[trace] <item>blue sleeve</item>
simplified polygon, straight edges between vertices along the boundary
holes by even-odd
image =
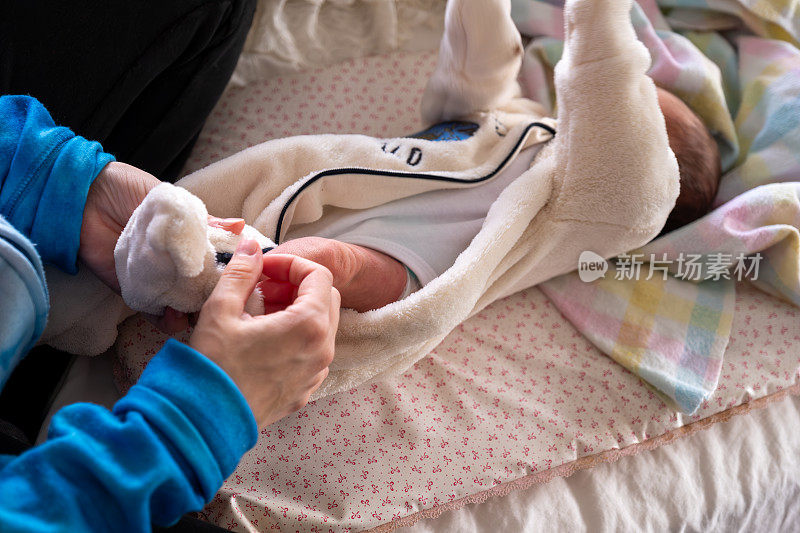
[[[93,404],[76,404],[63,408],[53,417],[47,442],[15,458],[7,458],[0,470],[0,531],[150,531],[151,523],[168,526],[189,510],[198,510],[211,499],[226,477],[232,473],[243,454],[255,444],[257,436],[256,422],[245,400],[229,377],[215,363],[185,345],[171,339],[152,360],[138,382],[110,411]]]
[[[0,216],[0,390],[18,362],[33,346],[44,330],[49,308],[49,302],[42,265],[39,257],[30,241]]]
[[[77,256],[83,212],[89,187],[102,168],[115,158],[103,151],[100,144],[75,135],[70,129],[56,126],[48,112],[36,99],[26,96],[1,96],[0,101],[0,215],[35,244],[42,259],[69,273],[77,272]]]

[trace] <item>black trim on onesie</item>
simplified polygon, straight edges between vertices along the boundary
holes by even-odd
[[[308,179],[289,199],[284,205],[280,213],[273,241],[278,244],[285,215],[293,201],[307,188],[316,181],[327,176],[350,174],[372,175],[390,177],[423,179],[437,181],[461,183],[478,183],[490,179],[503,169],[527,137],[529,131],[535,127],[541,128],[555,136],[557,131],[550,126],[539,122],[535,122],[528,125],[522,133],[520,138],[498,167],[488,174],[480,178],[470,180],[432,174],[380,170],[357,168],[342,168],[325,170]]]

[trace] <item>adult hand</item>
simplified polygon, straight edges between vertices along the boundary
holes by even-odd
[[[118,238],[134,211],[141,203],[150,190],[160,183],[156,177],[138,168],[119,162],[111,162],[98,175],[89,190],[82,223],[79,250],[79,259],[100,279],[116,292],[120,291],[115,268],[114,251]],[[161,330],[170,334],[185,330],[189,324],[189,317],[185,314],[168,307],[163,316],[148,316],[149,320]],[[209,216],[209,224],[239,234],[244,226],[244,219],[223,219]]]
[[[143,170],[123,163],[111,162],[98,175],[89,190],[82,223],[78,255],[81,261],[105,283],[118,293],[120,290],[114,262],[114,250],[118,239],[133,212],[144,199],[148,192],[161,182],[156,178]]]
[[[268,425],[303,407],[328,374],[328,367],[333,358],[335,336],[338,325],[340,299],[338,291],[332,287],[332,275],[325,267],[299,257],[279,254],[264,256],[254,240],[242,240],[211,295],[202,308],[189,345],[213,360],[234,380],[246,399],[260,426]],[[245,303],[257,284],[261,286],[268,314],[253,317],[244,311]]]
[[[121,233],[134,211],[141,203],[150,190],[161,182],[154,176],[133,166],[118,162],[110,162],[96,177],[89,190],[83,216],[78,254],[81,261],[101,280],[118,294],[120,289],[116,274],[114,258],[114,249]],[[149,320],[165,333],[175,333],[188,328],[188,316],[168,307],[162,317],[148,316]]]

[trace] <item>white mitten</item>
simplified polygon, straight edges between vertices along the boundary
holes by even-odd
[[[115,250],[116,270],[124,302],[135,310],[157,315],[163,314],[164,308],[168,306],[182,312],[197,312],[213,290],[227,261],[241,238],[255,239],[264,250],[276,245],[251,226],[245,226],[240,235],[208,225],[208,213],[203,202],[185,189],[164,183],[151,190],[142,203],[134,212],[119,238]],[[247,303],[246,310],[251,314],[263,314],[263,301],[259,292],[254,291]]]

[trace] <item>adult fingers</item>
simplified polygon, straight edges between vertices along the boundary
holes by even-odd
[[[297,295],[297,287],[288,282],[276,281],[269,278],[258,283],[258,287],[263,297],[265,304],[280,304],[287,306],[293,302]]]
[[[330,364],[335,356],[334,348],[335,350],[335,341],[337,333],[340,314],[341,298],[339,291],[335,288],[331,288],[331,302],[329,312],[329,328],[326,343],[330,345],[332,350],[330,357],[326,364]]]
[[[332,286],[331,303],[331,311],[335,314],[336,322],[338,323],[339,312],[341,304],[341,295],[338,289]]]
[[[232,314],[238,316],[243,313],[245,304],[261,276],[262,253],[257,242],[249,239],[241,239],[231,259],[222,274],[215,288],[207,301],[205,306],[219,312]]]
[[[332,276],[329,270],[323,266],[298,256],[279,254],[266,254],[263,261],[263,273],[273,280],[288,282],[297,287],[297,296],[289,307],[310,307],[321,312],[328,312],[331,300]]]
[[[313,268],[316,264],[299,256],[283,253],[276,253],[274,250],[264,255],[262,270],[263,274],[271,279],[276,281],[287,282],[292,284],[298,287],[302,280]]]

